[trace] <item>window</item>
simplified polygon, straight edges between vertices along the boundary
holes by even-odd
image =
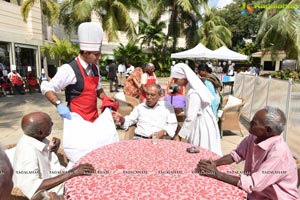
[[[275,69],[275,63],[277,62],[273,61],[264,61],[264,70],[267,71],[274,71]]]

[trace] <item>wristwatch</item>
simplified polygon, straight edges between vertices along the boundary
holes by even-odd
[[[63,102],[61,100],[57,100],[55,103],[56,107],[57,106]]]

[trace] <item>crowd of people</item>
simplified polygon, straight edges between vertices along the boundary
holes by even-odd
[[[181,142],[187,142],[194,146],[199,146],[222,156],[220,133],[218,122],[217,111],[222,103],[220,92],[222,88],[222,84],[211,72],[209,67],[204,64],[199,64],[197,74],[186,64],[180,62],[171,67],[170,83],[167,92],[159,85],[155,73],[155,66],[151,63],[146,64],[144,68],[130,66],[127,70],[124,63],[117,65],[113,62],[107,67],[110,84],[110,92],[116,92],[124,86],[124,94],[139,99],[140,103],[127,116],[123,116],[115,110],[110,111],[112,122],[126,130],[132,125],[136,125],[134,139],[148,139],[152,138],[171,139]],[[283,140],[281,134],[286,124],[286,117],[280,109],[273,107],[265,107],[257,112],[250,123],[249,134],[231,154],[223,156],[216,160],[204,160],[200,158],[199,163],[195,163],[195,170],[199,175],[208,176],[233,185],[247,192],[247,199],[299,199],[297,188],[297,170],[295,161],[287,145]],[[24,115],[21,124],[24,134],[19,141],[16,147],[12,164],[0,150],[0,172],[4,172],[5,179],[0,178],[0,186],[5,185],[0,194],[1,199],[5,199],[9,194],[12,188],[12,176],[14,183],[29,199],[43,191],[49,196],[53,195],[57,198],[62,198],[64,182],[74,177],[90,175],[95,170],[92,164],[88,163],[72,166],[68,169],[62,167],[56,155],[58,149],[60,145],[60,139],[53,137],[51,142],[47,138],[51,133],[53,123],[49,114],[42,112],[34,112]],[[72,113],[76,113],[85,120],[92,123],[99,118],[97,99],[113,102],[112,98],[105,94],[101,82],[99,69],[96,64],[101,57],[101,48],[103,33],[102,27],[98,23],[86,22],[79,25],[78,30],[80,53],[73,61],[62,65],[51,80],[44,79],[41,85],[41,91],[49,101],[55,106],[58,113],[65,120],[72,120]],[[245,160],[245,173],[240,176],[235,176],[219,171],[218,166],[239,162]],[[178,129],[177,113],[185,113],[185,119],[180,129]],[[65,90],[67,106],[58,96],[57,92],[63,89]],[[18,73],[12,71],[11,76],[14,81],[19,79]],[[103,130],[99,130],[99,134],[104,134]],[[273,173],[280,170],[285,173]],[[12,175],[12,168],[16,172]],[[113,109],[109,107],[103,109]],[[81,133],[83,138],[85,133]]]

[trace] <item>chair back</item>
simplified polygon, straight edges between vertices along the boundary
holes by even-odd
[[[112,98],[119,102],[119,113],[124,116],[129,115],[130,113],[134,108],[136,106],[140,103],[139,99],[126,95],[125,96],[125,100],[123,99],[118,98],[116,95],[112,95]]]
[[[243,135],[243,134],[240,127],[240,117],[243,106],[244,108],[245,103],[245,99],[241,98],[238,98],[242,100],[241,102],[234,105],[228,106],[226,106],[223,110],[222,117],[221,115],[220,122],[220,128],[221,138],[223,135],[223,130],[238,130],[240,133],[242,137]],[[224,101],[225,104],[228,102]]]

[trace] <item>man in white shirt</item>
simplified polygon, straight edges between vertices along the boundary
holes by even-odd
[[[162,138],[167,135],[171,138],[174,137],[177,126],[177,121],[175,113],[172,105],[165,101],[159,101],[162,94],[162,89],[160,85],[156,84],[152,84],[147,86],[146,101],[142,103],[135,107],[133,111],[129,115],[124,117],[120,114],[116,112],[113,112],[113,117],[116,122],[120,123],[122,128],[126,130],[130,126],[135,124],[138,126],[135,130],[135,138],[151,138],[155,134],[158,138]]]
[[[44,190],[57,193],[59,195],[63,194],[64,187],[63,183],[71,178],[82,175],[90,175],[95,170],[91,164],[81,164],[66,172],[64,168],[60,164],[56,154],[60,144],[60,139],[53,137],[52,141],[50,146],[50,142],[47,138],[51,133],[53,122],[48,114],[41,112],[34,112],[24,116],[22,120],[22,129],[24,134],[19,141],[16,147],[13,165],[15,172],[13,178],[15,186],[21,189],[22,192],[30,199],[37,191]]]
[[[135,67],[131,64],[129,64],[129,66],[126,71],[126,78],[134,71]]]
[[[100,81],[101,77],[98,66],[96,65],[101,56],[101,46],[103,31],[99,23],[91,22],[86,22],[79,25],[78,30],[80,49],[80,55],[71,62],[63,65],[59,68],[55,76],[49,81],[43,81],[41,85],[41,91],[53,105],[55,105],[60,116],[64,118],[71,119],[70,111],[75,112],[88,121],[93,122],[98,118],[97,97],[102,99],[105,95]],[[64,105],[55,93],[65,88],[66,95],[66,99],[68,103],[68,107]]]
[[[124,86],[126,71],[126,67],[124,63],[120,63],[118,66],[118,75],[117,73],[118,77],[118,82],[120,87],[123,87]]]

